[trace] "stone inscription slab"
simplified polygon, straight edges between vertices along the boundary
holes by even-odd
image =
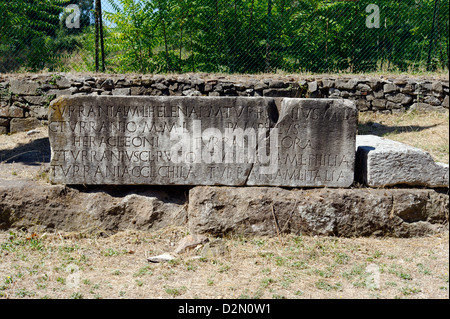
[[[346,100],[314,99],[293,99],[283,99],[279,118],[274,128],[270,130],[266,143],[259,143],[258,157],[263,159],[267,156],[270,166],[261,166],[259,161],[253,166],[247,185],[306,187],[349,187],[353,182],[355,155],[354,149],[357,129],[357,110],[353,102]],[[278,152],[270,152],[266,151],[277,148]]]
[[[52,154],[50,178],[53,183],[73,184],[158,185],[226,185],[230,186],[255,185],[348,187],[353,179],[353,172],[356,128],[356,109],[347,102],[336,100],[316,100],[286,99],[282,100],[280,113],[273,98],[217,97],[86,96],[63,96],[52,102],[49,111],[49,134]]]

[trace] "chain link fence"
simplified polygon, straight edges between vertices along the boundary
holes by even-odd
[[[80,0],[0,0],[0,72],[34,72],[38,71],[63,72],[103,71],[118,73],[138,72],[143,73],[197,72],[245,73],[277,72],[300,73],[401,71],[406,72],[449,70],[449,0],[364,0],[330,1],[308,0]]]

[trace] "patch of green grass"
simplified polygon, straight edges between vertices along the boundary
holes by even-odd
[[[284,274],[282,279],[280,283],[283,288],[288,289],[290,286],[294,281],[291,277],[286,274]]]
[[[334,260],[336,264],[343,265],[348,263],[350,259],[350,258],[347,254],[339,252],[338,251],[335,255],[335,259]]]
[[[412,280],[412,276],[404,271],[402,267],[397,265],[391,265],[389,269],[388,268],[389,273],[395,275],[400,278],[404,280]]]
[[[78,248],[79,250],[79,246],[77,245],[62,245],[64,246],[59,246],[58,248],[60,252],[65,253],[71,253],[77,250]]]
[[[123,251],[122,253],[112,248],[108,248],[106,249],[102,252],[103,256],[105,256],[109,257],[123,255],[124,253]],[[126,251],[125,252],[126,254]]]
[[[169,260],[167,263],[168,265],[175,266],[179,265],[181,263],[180,259],[171,259],[173,260]]]
[[[0,247],[2,251],[3,250],[10,252],[15,252],[20,247],[27,247],[36,250],[42,251],[44,248],[43,242],[34,234],[28,237],[25,233],[19,234],[15,233],[11,231],[9,234],[10,235],[8,241],[2,243]],[[24,262],[28,258],[23,258]]]
[[[230,265],[222,265],[219,269],[219,273],[223,273],[228,271],[231,267]]]
[[[425,275],[432,275],[431,270],[430,270],[425,266],[421,263],[417,264],[417,265],[419,272]]]
[[[406,296],[411,296],[409,295],[420,293],[421,291],[421,289],[416,287],[404,287],[400,289],[401,293]]]
[[[255,244],[260,247],[264,246],[266,244],[266,240],[262,239],[258,239],[254,241]]]
[[[296,236],[292,238],[292,240],[297,246],[298,247],[303,247],[304,243],[303,238],[300,234],[300,236]]]
[[[258,255],[264,258],[270,258],[274,256],[275,255],[271,252],[258,252]]]
[[[264,274],[270,274],[271,273],[271,269],[269,268],[264,268],[260,271]]]
[[[15,294],[19,297],[25,298],[26,297],[31,297],[35,296],[35,293],[33,292],[31,292],[25,289],[26,288],[22,288]]]
[[[150,266],[148,265],[145,266],[140,268],[137,272],[132,275],[135,277],[141,277],[145,275],[152,275],[153,273]]]
[[[178,288],[171,288],[167,287],[165,288],[165,292],[169,295],[173,296],[171,297],[176,297],[182,295],[183,293],[186,289],[186,287],[182,286],[184,287]]]
[[[291,263],[290,266],[299,270],[307,269],[309,267],[307,263],[303,261],[295,261]]]
[[[360,276],[364,274],[365,272],[366,265],[364,264],[359,264],[360,263],[353,265],[353,266],[350,272],[345,272],[342,274],[344,278],[350,279],[355,276]]]
[[[321,277],[325,278],[329,278],[333,276],[334,275],[334,271],[333,267],[329,267],[331,266],[325,268],[327,269],[324,269],[326,270],[316,269],[313,271]]]
[[[315,287],[319,289],[329,291],[336,290],[340,290],[342,289],[342,285],[341,283],[331,284],[324,280],[320,280],[315,283]]]
[[[375,251],[370,257],[366,258],[366,261],[371,262],[372,262],[376,259],[380,258],[383,254],[383,253],[379,251]]]
[[[275,263],[276,265],[281,267],[285,265],[286,263],[286,259],[280,256],[276,256],[278,257],[275,257]]]
[[[71,294],[70,299],[84,299],[83,293],[82,295],[80,292],[75,292]]]
[[[263,278],[261,281],[261,287],[266,288],[271,284],[275,282],[274,279],[270,278]]]
[[[90,280],[89,279],[85,279],[81,282],[83,282],[83,284],[90,286],[92,284]]]

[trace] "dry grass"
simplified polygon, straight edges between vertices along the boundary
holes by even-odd
[[[64,233],[34,235],[17,232],[0,232],[0,297],[5,298],[109,298],[154,298],[259,299],[298,298],[302,299],[355,298],[449,298],[449,275],[448,233],[433,237],[416,239],[395,239],[310,237],[286,235],[279,238],[229,238],[225,240],[229,253],[223,256],[212,258],[196,258],[195,252],[178,255],[176,259],[167,263],[148,263],[147,256],[173,251],[178,240],[188,233],[185,229],[171,228],[152,233],[125,231],[107,238]]]
[[[392,115],[388,114],[372,113],[360,113],[359,120],[359,134],[371,134],[384,137],[410,145],[424,150],[430,153],[435,160],[444,163],[449,163],[449,110],[443,112],[422,112],[414,111],[396,114]]]

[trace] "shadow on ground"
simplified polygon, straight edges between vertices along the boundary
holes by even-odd
[[[358,135],[374,135],[382,137],[387,134],[398,134],[408,132],[418,132],[436,127],[441,124],[437,124],[426,126],[419,126],[415,125],[409,126],[389,126],[378,123],[369,122],[367,123],[362,123],[358,124]]]
[[[21,163],[27,165],[35,166],[50,162],[51,155],[49,139],[47,138],[40,138],[42,139],[37,139],[29,143],[22,144],[12,149],[0,150],[0,163]]]

